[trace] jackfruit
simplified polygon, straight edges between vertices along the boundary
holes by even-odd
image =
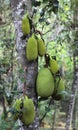
[[[50,68],[52,73],[55,74],[59,71],[59,67],[56,60],[54,59],[50,59]]]
[[[56,77],[55,85],[53,95],[52,93],[52,97],[56,100],[60,100],[64,98],[64,93],[63,93],[65,90],[65,84],[62,78],[58,77]]]
[[[29,15],[25,14],[22,20],[22,31],[24,35],[26,35],[30,33],[30,23],[28,17],[28,16]]]
[[[12,116],[13,120],[17,120],[19,116],[20,107],[21,101],[20,99],[17,99],[14,103],[12,107],[14,112],[13,112]]]
[[[37,58],[38,54],[37,40],[36,40],[34,35],[32,35],[28,40],[26,50],[26,56],[29,61],[35,60]]]
[[[46,48],[43,40],[41,39],[39,39],[37,40],[38,44],[38,53],[41,57],[42,56],[46,53]]]
[[[17,120],[19,118],[25,125],[28,125],[30,124],[33,123],[35,117],[35,109],[34,109],[34,103],[33,103],[33,100],[28,98],[27,96],[20,98],[16,100],[15,103],[14,103],[12,108],[13,108],[13,110],[15,110],[15,113],[12,115],[13,120]],[[24,103],[22,104],[22,103]],[[22,105],[22,106],[21,106]]]
[[[54,88],[54,79],[49,69],[47,68],[42,68],[39,72],[37,78],[36,84],[36,88],[38,96],[44,97],[45,98],[51,96],[53,92]]]
[[[34,104],[32,100],[33,99],[29,99],[25,98],[24,103],[23,111],[23,115],[21,120],[25,125],[29,125],[29,124],[33,123],[35,116]]]

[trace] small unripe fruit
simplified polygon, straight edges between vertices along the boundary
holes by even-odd
[[[28,16],[29,15],[25,14],[22,20],[22,31],[24,35],[26,35],[30,33],[30,23],[28,17]]]
[[[32,35],[28,40],[26,50],[26,56],[29,61],[35,60],[37,58],[38,54],[37,41],[38,40],[36,40],[34,35]]]
[[[45,55],[46,51],[46,49],[43,39],[42,40],[41,38],[37,40],[38,44],[38,54],[41,56]]]
[[[17,120],[19,115],[20,108],[21,100],[19,99],[17,99],[14,103],[12,107],[14,111],[14,113],[12,115],[13,120]]]
[[[63,93],[65,90],[65,85],[63,79],[59,77],[56,77],[55,85],[54,90],[52,97],[56,100],[60,100],[64,98],[64,93]]]
[[[50,59],[50,68],[52,73],[54,74],[58,72],[59,71],[59,67],[56,60],[54,59]]]

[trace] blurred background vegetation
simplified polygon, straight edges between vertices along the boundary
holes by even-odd
[[[34,24],[37,30],[38,30],[42,33],[45,44],[47,49],[47,53],[51,55],[52,56],[56,56],[58,63],[59,64],[62,76],[65,81],[67,94],[65,98],[66,99],[64,99],[60,101],[54,101],[48,108],[48,100],[39,102],[39,113],[40,119],[42,118],[46,111],[48,111],[45,117],[42,121],[40,128],[40,130],[45,130],[43,129],[50,130],[54,130],[54,128],[57,130],[64,130],[65,128],[66,118],[66,114],[68,110],[69,101],[71,92],[72,92],[73,74],[73,54],[75,50],[75,55],[78,55],[78,31],[76,33],[73,28],[74,24],[72,18],[73,20],[73,11],[72,4],[70,0],[62,0],[64,1],[59,0],[59,7],[57,0],[56,1],[56,3],[50,3],[46,2],[49,0],[37,1],[36,6],[34,6],[35,2],[33,0],[32,2],[33,10],[33,14]],[[0,0],[0,129],[3,130],[17,130],[19,126],[17,122],[16,123],[12,121],[13,120],[7,118],[6,113],[9,109],[11,106],[14,99],[16,99],[21,92],[18,92],[17,88],[18,84],[17,80],[18,76],[18,73],[21,73],[22,76],[23,71],[21,67],[17,63],[17,52],[15,48],[16,45],[15,36],[16,38],[14,25],[12,17],[12,13],[9,0]],[[78,128],[78,104],[77,99],[78,101],[78,95],[76,95],[76,100],[74,110],[73,119],[76,125],[76,129],[71,128],[73,129],[71,130],[77,130]],[[38,62],[39,68],[39,69],[43,67],[44,63],[44,58],[39,58]],[[75,43],[76,41],[77,43],[76,45]],[[22,81],[23,83],[23,79],[21,79]],[[76,38],[75,42],[74,41]]]

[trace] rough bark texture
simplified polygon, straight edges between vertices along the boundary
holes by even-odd
[[[53,115],[52,126],[52,130],[56,129],[55,128],[56,119],[56,115],[57,107],[55,103],[54,114]]]
[[[75,104],[73,113],[73,117],[72,124],[73,130],[76,130],[77,129],[76,124],[77,120],[76,113],[77,112],[76,109],[76,101],[75,99]]]
[[[35,91],[35,83],[38,71],[38,64],[37,60],[32,62],[28,62],[28,60],[26,58],[26,42],[29,36],[24,40],[22,38],[23,34],[21,28],[21,24],[22,18],[25,12],[26,12],[25,9],[27,9],[29,13],[30,16],[32,16],[32,11],[31,0],[11,0],[12,15],[13,17],[15,27],[16,35],[16,48],[18,55],[18,64],[21,65],[24,71],[23,76],[26,80],[26,82],[24,83],[21,82],[20,77],[22,75],[19,75],[18,80],[18,90],[20,90],[24,91],[25,88],[26,92],[26,93],[28,96],[29,97],[33,99],[35,106],[36,116],[33,124],[28,127],[21,125],[23,124],[19,121],[21,124],[20,130],[38,130],[39,121],[38,116],[37,100],[36,94]]]
[[[73,113],[75,102],[76,94],[77,94],[78,80],[78,65],[76,65],[77,63],[77,57],[74,56],[74,62],[73,60],[74,64],[74,78],[72,88],[72,93],[70,97],[69,108],[67,115],[66,124],[66,128],[64,129],[68,130],[71,130],[71,125],[72,121]]]

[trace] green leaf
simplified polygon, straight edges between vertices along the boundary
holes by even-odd
[[[70,94],[66,91],[62,91],[59,93],[57,94],[64,95],[68,95]]]

